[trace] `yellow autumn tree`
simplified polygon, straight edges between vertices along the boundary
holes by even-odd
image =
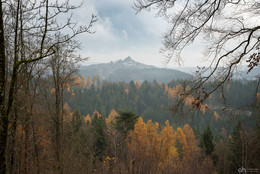
[[[115,121],[115,117],[118,116],[118,112],[117,114],[116,110],[112,109],[114,110],[111,110],[110,114],[108,116],[105,120],[106,124],[109,125]]]
[[[183,86],[179,84],[179,86],[178,84],[175,88],[176,92],[176,96],[178,96],[178,99],[182,99],[181,98],[184,93],[184,87]]]
[[[183,128],[183,132],[186,138],[187,148],[185,152],[185,156],[187,159],[191,159],[190,158],[192,154],[194,155],[198,153],[199,151],[199,147],[198,149],[196,138],[192,128],[187,124],[185,124]]]
[[[159,162],[160,158],[160,151],[161,139],[158,131],[159,127],[159,125],[156,121],[156,123],[154,123],[150,120],[149,119],[146,125],[147,129],[147,137],[149,145],[147,148],[150,153],[149,155],[151,159],[157,158],[159,160],[156,162]]]
[[[185,135],[180,127],[178,127],[176,132],[175,133],[176,140],[175,145],[175,146],[177,149],[180,159],[184,159],[185,158],[185,154],[188,154],[188,149],[186,140],[186,136]]]
[[[169,88],[167,84],[166,83],[164,89],[165,89],[164,93],[168,94],[168,90]]]
[[[81,84],[84,89],[86,87],[85,80],[85,76],[83,75],[81,75]]]
[[[169,86],[168,91],[168,98],[173,98],[173,100],[176,96],[176,92],[175,88],[170,88]]]
[[[195,100],[193,96],[191,95],[190,95],[186,97],[184,101],[185,101],[185,105],[189,107],[189,108],[193,107],[193,104]]]
[[[87,85],[86,83],[87,87],[91,87],[92,82],[91,81],[90,77],[88,75],[87,81]]]
[[[84,122],[87,124],[91,124],[91,120],[92,122],[90,115],[88,113],[87,115],[84,119]]]
[[[139,117],[135,125],[135,126],[134,130],[130,131],[129,136],[128,136],[130,141],[127,142],[128,146],[130,152],[128,157],[130,162],[130,165],[131,171],[133,167],[134,168],[140,168],[141,171],[142,169],[142,165],[145,161],[143,160],[148,158],[148,151],[147,147],[149,144],[148,145],[147,134],[147,128],[145,123],[141,117]],[[133,166],[132,162],[133,164],[134,162],[134,167]]]
[[[219,116],[217,112],[215,111],[214,110],[214,115],[216,122],[218,120]]]
[[[160,157],[160,148],[161,144],[160,140],[160,136],[158,132],[159,124],[157,123],[153,123],[150,119],[146,124],[141,117],[139,117],[137,122],[135,125],[135,129],[129,133],[130,141],[128,142],[128,146],[131,152],[130,161],[134,161],[134,168],[139,169],[135,172],[140,173],[147,173],[156,172],[155,169],[159,167],[157,167],[161,158]]]
[[[81,81],[79,76],[77,75],[76,75],[74,80],[74,84],[79,87],[81,85]]]
[[[177,150],[175,146],[175,134],[173,129],[172,126],[170,126],[168,119],[165,123],[165,127],[163,129],[160,134],[161,140],[161,155],[160,165],[159,163],[160,168],[164,170],[168,170],[174,168],[176,163],[174,163],[178,158],[178,154]]]
[[[135,125],[135,127],[133,131],[130,131],[129,136],[131,140],[132,141],[127,143],[129,143],[129,146],[133,153],[135,157],[135,158],[139,159],[143,157],[143,156],[147,156],[147,152],[145,146],[146,148],[148,144],[147,139],[147,130],[145,122],[142,121],[144,120],[140,117],[139,117]]]
[[[100,117],[102,115],[98,112],[99,111],[95,109],[93,113],[93,115],[97,115],[97,117]]]
[[[137,80],[135,83],[136,88],[139,89],[140,88],[140,84]]]

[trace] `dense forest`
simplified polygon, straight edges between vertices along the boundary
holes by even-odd
[[[156,82],[113,82],[100,82],[95,76],[86,78],[76,75],[69,78],[64,85],[62,94],[64,98],[61,103],[61,122],[56,121],[56,102],[57,92],[53,78],[53,73],[48,76],[38,79],[39,85],[32,90],[31,95],[35,100],[30,104],[33,109],[33,116],[29,114],[32,112],[23,107],[24,95],[15,107],[20,117],[17,118],[15,132],[10,132],[15,138],[8,148],[10,155],[13,147],[15,153],[8,159],[15,172],[22,173],[35,173],[43,171],[47,173],[55,173],[59,170],[65,173],[234,173],[244,163],[251,167],[255,173],[259,164],[259,143],[260,129],[259,124],[254,121],[258,119],[260,102],[259,93],[256,89],[257,81],[231,81],[213,95],[199,108],[194,108],[192,104],[192,96],[185,101],[183,109],[177,112],[173,108],[182,93],[190,88],[187,84],[192,84],[192,81],[173,81],[167,84]],[[56,140],[56,130],[60,123],[60,135],[58,146]],[[238,102],[235,98],[242,98],[244,102]],[[14,129],[13,125],[10,125],[10,130]]]
[[[81,114],[85,116],[92,113],[96,110],[100,112],[103,116],[107,116],[113,109],[117,110],[124,109],[130,110],[140,116],[146,121],[150,119],[159,123],[163,123],[167,120],[171,121],[176,126],[182,126],[187,123],[191,125],[198,133],[203,131],[209,123],[215,133],[220,133],[222,127],[230,132],[236,124],[233,120],[238,119],[244,120],[244,124],[252,127],[256,126],[253,120],[255,119],[256,111],[252,106],[256,101],[256,89],[257,81],[231,81],[223,86],[223,90],[219,90],[210,97],[205,103],[209,107],[206,109],[200,108],[199,110],[192,107],[191,102],[186,101],[186,106],[182,112],[171,112],[172,108],[178,100],[178,94],[183,93],[183,84],[186,84],[186,89],[190,88],[188,84],[192,85],[192,81],[175,80],[165,84],[154,81],[153,83],[146,81],[142,83],[132,81],[128,83],[122,82],[117,83],[105,82],[100,82],[95,76],[92,80],[88,76],[86,83],[83,75],[82,78],[76,76],[74,83],[74,87],[67,88],[65,98],[65,102],[69,105],[72,110],[78,110]],[[208,83],[207,86],[212,85],[212,83]],[[257,94],[260,92],[258,88]]]
[[[166,53],[166,65],[174,56],[178,63],[182,62],[181,53],[185,47],[193,43],[197,37],[210,40],[205,53],[207,59],[212,61],[208,68],[200,67],[193,75],[174,70],[156,68],[135,62],[130,58],[109,63],[111,74],[108,69],[102,72],[107,78],[96,76],[96,69],[84,70],[79,68],[88,58],[79,54],[80,45],[79,36],[97,34],[92,29],[98,21],[98,16],[80,13],[87,22],[82,25],[76,22],[73,13],[84,4],[72,4],[67,0],[0,0],[0,174],[107,174],[173,174],[258,173],[260,164],[260,78],[258,73],[253,79],[241,80],[234,78],[235,70],[246,63],[248,74],[259,67],[260,57],[260,26],[254,21],[259,21],[259,1],[224,1],[220,0],[202,1],[187,1],[176,4],[176,0],[169,1],[153,0],[136,0],[132,7],[136,12],[156,10],[156,14],[168,23],[169,28],[163,37],[162,53]],[[129,68],[127,71],[115,68],[116,64]],[[81,72],[87,72],[93,75],[84,77]],[[236,15],[229,13],[231,8]],[[133,62],[135,69],[129,66]]]

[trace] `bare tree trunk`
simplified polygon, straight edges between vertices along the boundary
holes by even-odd
[[[61,155],[62,157],[61,150],[62,146],[61,145],[61,111],[60,113],[61,107],[61,97],[60,92],[61,94],[60,83],[60,65],[56,62],[59,61],[55,58],[54,58],[52,66],[53,75],[55,91],[55,121],[54,119],[55,123],[55,151],[57,166],[57,172],[60,174],[62,174],[62,162]]]
[[[24,155],[24,173],[28,173],[28,161],[29,163],[28,156],[28,152],[29,136],[29,121],[28,114],[26,114],[24,129],[25,133],[25,138],[24,142],[25,146]]]
[[[9,173],[12,174],[13,174],[15,169],[14,170],[15,164],[14,166],[15,160],[15,153],[16,137],[17,139],[16,135],[16,131],[17,125],[18,116],[17,111],[18,113],[16,106],[14,109],[14,117],[12,122],[11,139],[12,137],[11,142],[11,148],[10,148],[11,150],[10,165]]]
[[[36,143],[35,129],[34,126],[35,126],[33,121],[32,125],[33,137],[34,147],[36,162],[37,170],[37,174],[41,173],[40,172],[40,168],[39,157],[39,152],[38,147]]]
[[[2,1],[3,0],[0,0],[0,172],[1,174],[5,174],[6,172],[6,155],[7,139],[8,119],[8,118],[5,111],[5,82],[6,84],[5,77],[5,66],[6,61],[5,50],[4,28],[3,20]]]
[[[5,112],[3,124],[4,124],[3,127],[4,128],[2,132],[3,136],[3,137],[1,136],[1,145],[4,150],[3,155],[0,155],[0,158],[3,158],[4,161],[2,162],[4,163],[3,169],[0,169],[0,173],[6,173],[7,171],[6,166],[6,158],[7,140],[8,126],[9,118],[9,114],[11,110],[13,104],[15,92],[15,86],[17,78],[17,72],[18,68],[17,64],[18,58],[18,47],[17,43],[18,37],[18,20],[19,16],[20,0],[18,0],[18,2],[16,14],[15,34],[14,49],[14,59],[13,70],[12,74],[10,87],[8,100],[8,104]],[[0,3],[1,5],[1,20],[3,20],[2,11],[2,2]],[[4,44],[4,37],[2,43]],[[3,22],[1,22],[2,24],[3,26]],[[13,149],[10,150],[13,151]],[[5,51],[4,49],[3,51]],[[1,164],[1,160],[0,162]],[[1,171],[2,170],[4,171]]]
[[[22,166],[23,168],[23,161],[22,163],[23,159],[22,161],[23,157],[23,141],[24,137],[22,136],[24,136],[23,131],[23,126],[21,130],[20,142],[19,157],[19,164],[18,162],[19,165],[18,170],[19,172],[17,173],[22,173],[23,169]]]

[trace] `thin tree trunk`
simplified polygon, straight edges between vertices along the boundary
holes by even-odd
[[[60,92],[59,83],[59,79],[57,81],[56,91],[55,89],[56,93],[56,151],[58,166],[58,173],[60,174],[64,173],[62,171],[62,162],[61,155],[62,157],[61,150],[61,122],[60,103]],[[56,77],[58,78],[60,77]]]
[[[59,66],[57,63],[57,59],[55,59],[52,66],[53,71],[53,75],[55,90],[55,151],[57,166],[57,173],[62,174],[62,168],[61,151],[61,114],[60,110],[61,104],[60,85],[60,81]]]
[[[10,168],[9,173],[12,174],[14,173],[15,169],[15,164],[14,166],[15,160],[15,152],[14,148],[15,150],[16,140],[16,134],[17,122],[18,116],[17,111],[18,113],[17,108],[14,108],[14,119],[12,123],[13,123],[12,126],[12,132],[11,139],[12,137],[11,144],[11,151]]]
[[[1,174],[5,174],[7,171],[6,157],[7,141],[8,128],[9,114],[13,104],[15,89],[15,84],[17,79],[18,61],[18,57],[17,53],[18,51],[17,47],[18,31],[18,22],[19,14],[20,0],[18,0],[18,2],[16,16],[15,38],[14,47],[15,51],[14,56],[13,73],[12,71],[11,83],[9,93],[8,104],[6,110],[4,106],[5,94],[5,63],[6,59],[5,54],[5,48],[4,43],[5,45],[4,32],[3,16],[2,5],[2,1],[0,0],[0,53],[0,73],[1,71],[0,80],[1,91],[0,104],[1,119],[0,144],[0,172]]]
[[[40,169],[39,156],[38,148],[36,142],[35,130],[34,126],[35,126],[33,121],[32,125],[33,137],[34,147],[36,162],[37,170],[37,174],[41,173],[40,172]]]
[[[0,0],[0,172],[1,174],[5,174],[6,172],[6,154],[7,140],[8,122],[8,118],[5,111],[5,82],[6,84],[5,77],[5,70],[6,64],[5,66],[6,61],[5,50],[4,28],[3,20],[2,1],[3,0]]]
[[[18,169],[19,173],[18,171],[19,174],[22,173],[23,162],[22,158],[23,160],[23,145],[24,141],[23,143],[24,136],[23,138],[24,135],[23,130],[24,130],[22,126],[21,131],[20,143],[19,156],[19,163],[18,161],[19,167],[19,171]]]
[[[28,161],[29,163],[28,156],[28,151],[29,135],[29,119],[31,118],[28,118],[28,114],[26,114],[26,118],[27,117],[25,121],[25,127],[24,125],[25,129],[24,127],[25,133],[25,139],[24,141],[25,147],[24,154],[25,152],[24,159],[24,173],[28,173]]]

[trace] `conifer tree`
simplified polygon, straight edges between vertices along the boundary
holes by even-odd
[[[98,114],[95,114],[92,120],[92,129],[94,137],[94,142],[93,146],[95,155],[98,160],[102,161],[103,156],[107,145],[107,142],[104,133],[106,127],[105,120],[103,116],[98,116]]]
[[[203,152],[204,152],[206,156],[211,156],[213,152],[215,149],[215,145],[213,141],[213,136],[210,126],[207,126],[207,127],[204,131],[200,140],[200,146],[203,150]]]
[[[83,119],[82,114],[81,116],[78,110],[77,110],[75,111],[74,112],[72,116],[72,121],[73,129],[75,132],[79,131],[79,130],[83,123]]]
[[[116,117],[116,127],[118,131],[124,134],[125,134],[125,138],[127,138],[127,135],[129,131],[134,129],[134,126],[137,121],[138,117],[138,116],[133,113],[133,112],[125,110],[121,110],[119,111],[119,115],[120,116]]]
[[[247,150],[247,143],[245,131],[241,124],[240,119],[237,124],[232,133],[230,143],[230,149],[232,153],[233,154],[229,156],[229,159],[231,162],[230,170],[232,171],[236,171],[240,168],[242,167],[246,168]]]

